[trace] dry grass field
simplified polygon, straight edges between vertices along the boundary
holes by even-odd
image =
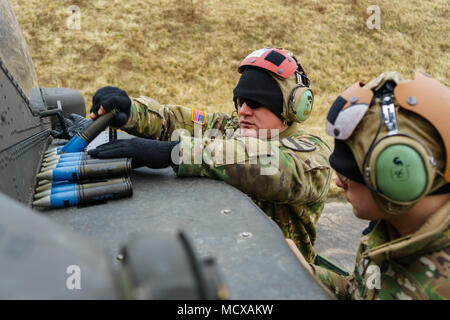
[[[313,115],[303,126],[312,133],[324,135],[325,117],[330,104],[345,87],[359,80],[367,81],[384,71],[398,70],[406,77],[413,77],[415,70],[426,71],[448,86],[450,71],[450,4],[448,0],[398,0],[394,1],[322,0],[301,1],[297,0],[131,0],[127,1],[107,0],[11,0],[12,4],[32,53],[41,87],[69,87],[82,91],[89,109],[91,96],[99,88],[105,85],[119,86],[133,96],[148,95],[164,103],[174,103],[205,110],[231,112],[233,108],[232,91],[238,80],[237,65],[246,55],[255,49],[271,46],[287,48],[295,53],[310,75],[315,96]],[[366,8],[376,4],[381,10],[381,29],[369,29],[365,23],[371,15]],[[73,14],[69,9],[72,4],[80,8],[80,30],[68,29],[67,21]],[[338,190],[334,186],[330,194],[336,194]]]

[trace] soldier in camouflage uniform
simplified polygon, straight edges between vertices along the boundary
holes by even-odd
[[[153,168],[162,168],[172,165],[178,176],[203,176],[222,180],[245,192],[262,210],[278,224],[286,236],[294,241],[308,261],[313,261],[315,256],[313,246],[316,236],[315,225],[323,208],[330,181],[330,168],[328,159],[331,149],[323,140],[301,129],[299,123],[307,119],[311,111],[313,98],[305,71],[292,54],[283,50],[268,48],[255,51],[245,58],[238,68],[242,75],[234,91],[234,99],[237,115],[233,117],[224,113],[208,113],[175,105],[163,106],[153,99],[145,97],[133,98],[131,102],[131,111],[122,110],[130,115],[127,123],[120,128],[140,138],[114,141],[90,151],[91,155],[102,158],[119,157],[132,157],[135,166],[144,165]],[[107,87],[101,89],[94,95],[91,115],[93,119],[117,106],[126,105],[127,96],[119,88]]]
[[[365,85],[356,83],[341,94],[333,104],[327,117],[327,133],[335,138],[335,148],[329,161],[338,174],[337,185],[344,189],[346,197],[352,205],[354,213],[358,218],[371,220],[369,227],[363,231],[353,274],[346,277],[318,266],[303,264],[341,299],[450,299],[450,183],[450,130],[447,123],[450,118],[450,90],[426,74],[416,73],[414,80],[403,80],[398,72],[383,73]]]

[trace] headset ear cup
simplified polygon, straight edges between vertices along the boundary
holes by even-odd
[[[412,201],[422,196],[427,189],[428,183],[428,170],[424,161],[423,157],[417,150],[410,146],[402,144],[394,144],[385,148],[380,152],[375,160],[375,177],[377,188],[386,196],[394,201],[405,202]]]
[[[313,92],[309,89],[304,87],[295,87],[293,93],[293,100],[291,105],[294,112],[296,118],[298,122],[302,122],[308,119],[311,113],[314,100]]]

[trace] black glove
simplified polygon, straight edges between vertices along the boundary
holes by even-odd
[[[108,112],[116,108],[119,112],[113,119],[112,126],[119,127],[125,125],[130,115],[131,105],[131,100],[128,95],[125,91],[119,88],[110,86],[107,86],[97,90],[92,99],[92,106],[90,112],[98,115],[98,111],[101,105]]]
[[[172,149],[180,142],[162,141],[140,138],[133,138],[131,139],[117,140],[101,145],[95,149],[89,150],[88,154],[94,157],[103,158],[132,158],[132,164],[133,168],[144,166],[156,169],[175,165],[180,159],[171,159],[171,155]]]
[[[70,119],[64,118],[64,122],[66,126],[69,136],[65,135],[60,122],[56,123],[54,130],[51,130],[51,134],[54,138],[63,139],[70,139],[79,132],[82,131],[94,121],[92,119],[88,119],[74,113],[69,115]]]

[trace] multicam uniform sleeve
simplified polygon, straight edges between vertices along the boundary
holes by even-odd
[[[350,287],[351,289],[353,285],[352,280],[354,279],[353,275],[345,277],[327,269],[326,268],[310,264],[313,270],[315,277],[333,293],[334,293],[336,297],[340,300],[348,300],[352,299],[351,292]]]
[[[142,96],[138,98],[132,98],[131,110],[130,117],[126,125],[121,128],[123,130],[132,135],[159,140],[166,141],[171,140],[173,132],[177,129],[187,130],[188,135],[194,135],[194,123],[192,120],[193,109],[187,108],[182,106],[174,105],[163,106],[155,100],[148,97]],[[230,119],[230,115],[223,113],[201,113],[205,116],[204,125],[198,125],[203,130],[214,128],[224,132],[227,128],[226,126]]]
[[[440,250],[422,255],[414,256],[414,258],[407,259],[401,263],[393,263],[387,267],[385,271],[381,274],[380,284],[381,288],[376,293],[375,298],[385,300],[389,299],[410,300],[448,300],[450,297],[450,281],[448,276],[449,272],[450,258],[450,246]],[[369,295],[369,290],[365,289],[365,296]]]
[[[319,215],[329,187],[331,173],[328,161],[329,149],[322,143],[317,142],[317,147],[311,152],[296,151],[287,147],[280,141],[276,140],[266,141],[250,137],[243,137],[236,134],[230,139],[216,139],[183,137],[179,145],[180,161],[177,172],[179,176],[202,176],[219,179],[241,190],[249,196],[260,206],[262,210],[278,224],[286,237],[292,239],[308,261],[312,261],[314,257],[313,245],[315,237],[315,224]]]
[[[295,152],[282,146],[278,140],[266,141],[251,137],[243,137],[236,135],[230,139],[218,139],[182,137],[180,145],[180,162],[178,172],[178,176],[205,176],[222,180],[236,187],[258,201],[268,201],[280,204],[288,204],[293,206],[317,202],[325,194],[328,189],[330,170],[328,163],[327,156],[322,155],[323,150],[319,148],[312,152],[308,152],[308,160],[299,152]],[[323,179],[318,179],[317,176],[323,176]]]

